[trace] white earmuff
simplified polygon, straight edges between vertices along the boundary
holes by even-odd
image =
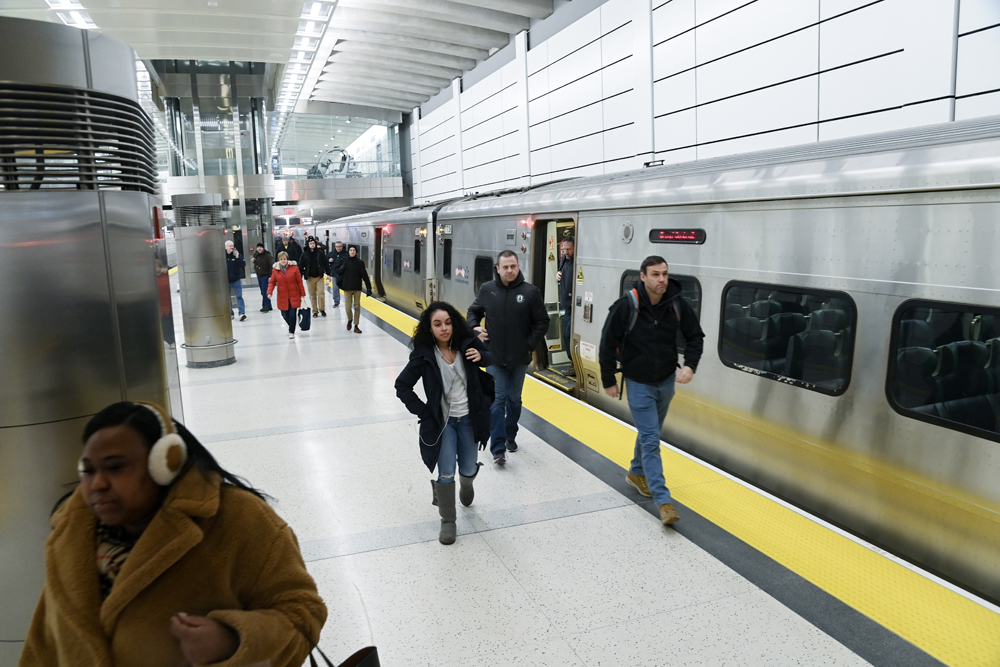
[[[172,420],[163,408],[154,404],[145,402],[136,402],[146,408],[156,415],[161,427],[161,436],[153,445],[150,451],[148,461],[148,469],[151,477],[158,485],[167,486],[171,484],[182,470],[188,458],[187,448],[185,442],[174,430]]]

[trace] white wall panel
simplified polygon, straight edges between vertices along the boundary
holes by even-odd
[[[691,147],[697,145],[697,112],[694,108],[686,111],[655,119],[655,136],[656,144],[655,148],[657,152],[676,149],[683,147]]]
[[[679,110],[694,107],[697,99],[697,83],[696,72],[692,70],[655,83],[653,88],[654,100],[654,114],[658,116]]]
[[[530,122],[534,124],[548,120],[551,116],[550,109],[550,97],[547,95],[537,99],[528,101],[528,114]]]
[[[900,118],[900,128],[913,127],[923,125],[947,122],[951,120],[951,99],[935,100],[934,101],[907,105],[902,108]]]
[[[695,0],[672,0],[663,5],[660,0],[654,0],[654,6],[659,5],[652,13],[653,44],[658,44],[675,37],[685,31],[692,29],[695,25]]]
[[[630,21],[634,10],[635,0],[609,0],[600,6],[600,21],[602,33],[605,34],[629,22]]]
[[[872,0],[822,0],[820,3],[820,19],[825,20],[838,15],[857,9],[862,6],[871,4]]]
[[[619,61],[632,55],[633,51],[633,25],[630,23],[621,26],[605,34],[600,40],[601,56],[601,61],[602,65],[607,65]]]
[[[549,87],[551,91],[556,91],[571,82],[600,69],[601,65],[601,44],[598,40],[578,50],[549,66],[548,70],[549,78]]]
[[[888,0],[825,22],[820,27],[821,48],[819,61],[821,70],[836,67],[895,50],[903,47],[902,36],[897,28],[900,17],[895,0]],[[825,12],[827,2],[823,2]]]
[[[958,48],[958,70],[956,94],[961,96],[1000,88],[1000,28],[994,28],[960,38]]]
[[[900,19],[895,30],[902,33],[904,51],[901,71],[914,73],[906,78],[904,100],[908,102],[928,100],[952,94],[952,65],[958,0],[894,0],[898,8]]]
[[[696,31],[691,31],[661,44],[653,48],[653,70],[654,80],[658,80],[684,70],[688,70],[696,65],[695,48]]]
[[[532,150],[530,158],[531,160],[531,176],[547,174],[552,171],[551,162],[551,148],[545,148],[540,150]]]
[[[527,73],[529,77],[545,67],[549,64],[548,55],[548,49],[549,41],[545,41],[527,51],[526,56]]]
[[[819,30],[814,27],[699,67],[697,71],[698,101],[703,103],[815,73],[819,43]]]
[[[665,164],[675,164],[697,159],[697,150],[694,146],[689,148],[684,148],[668,151],[661,153],[657,153],[656,160],[662,159]]]
[[[1000,24],[1000,3],[995,0],[961,0],[961,8],[959,28],[959,33],[962,34],[989,26]]]
[[[559,116],[587,104],[597,102],[602,99],[602,81],[600,72],[596,72],[569,84],[555,93],[549,95],[550,99],[550,117]],[[531,122],[535,122],[534,116]]]
[[[828,122],[821,123],[819,129],[819,137],[821,141],[859,135],[888,131],[899,128],[901,124],[902,109],[893,109],[888,111]]]
[[[552,144],[551,135],[551,128],[549,122],[545,122],[538,125],[531,126],[529,129],[529,139],[532,150],[548,146]]]
[[[818,15],[818,0],[759,0],[697,29],[697,63],[703,63],[749,47],[816,22]],[[698,4],[698,21],[703,23],[702,5],[716,3],[703,1]]]
[[[816,138],[816,127],[794,128],[786,130],[699,146],[697,150],[698,159],[704,159],[726,155],[756,151],[814,142]]]
[[[811,79],[789,83],[698,108],[698,141],[702,143],[754,133],[768,131],[816,121],[817,107],[816,79]]]
[[[627,157],[635,155],[635,125],[629,125],[602,133],[604,161]]]
[[[824,73],[820,77],[820,119],[824,120],[900,106],[906,102],[905,92],[908,84],[906,74],[901,68],[903,60],[901,53],[883,58]]]
[[[600,9],[598,8],[583,17],[547,40],[548,48],[548,63],[553,63],[585,45],[600,38],[601,34]]]
[[[515,157],[519,156],[521,145],[521,139],[518,135],[519,131],[514,131],[504,135],[500,140],[504,146],[503,150],[505,156],[511,157]]]
[[[715,19],[744,5],[751,4],[746,0],[698,0],[697,5],[697,20],[699,24]]]
[[[551,130],[551,144],[556,144],[585,135],[601,131],[604,127],[602,107],[601,103],[596,103],[567,114],[550,122]]]
[[[956,100],[955,119],[960,120],[985,116],[1000,114],[1000,91],[995,93],[987,94]]]
[[[548,74],[547,68],[529,76],[527,80],[528,90],[528,96],[529,100],[534,100],[539,99],[548,93],[550,90]]]
[[[552,170],[563,170],[569,168],[603,161],[603,138],[600,134],[595,136],[583,137],[563,144],[555,145],[551,148],[552,154]]]
[[[635,63],[633,58],[629,58],[601,70],[602,92],[604,97],[608,97],[634,88],[635,83],[634,76],[634,67]]]
[[[600,105],[603,109],[603,128],[609,128],[617,127],[635,121],[634,93],[626,93],[604,100]]]

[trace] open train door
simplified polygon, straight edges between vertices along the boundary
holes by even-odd
[[[376,295],[380,298],[384,298],[385,292],[382,283],[382,269],[385,264],[383,254],[382,238],[383,234],[383,227],[374,227],[374,269],[373,276]]]
[[[562,239],[575,237],[576,219],[565,214],[556,219],[536,219],[533,223],[532,260],[531,274],[533,284],[540,289],[550,322],[543,347],[535,351],[535,377],[568,393],[577,394],[578,385],[571,330],[569,335],[570,349],[563,339],[563,328],[567,318],[572,319],[572,306],[568,309],[561,308],[559,296],[560,281],[569,281],[572,296],[576,275],[564,275],[557,281],[557,275],[562,258]]]

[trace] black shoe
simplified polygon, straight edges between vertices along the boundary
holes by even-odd
[[[511,440],[506,442],[506,448],[507,452],[513,453],[518,451],[518,447],[515,441]]]
[[[327,314],[325,310],[321,310],[323,311],[320,311],[320,315],[323,317],[327,317]]]
[[[246,315],[244,314],[242,315],[241,315],[239,319],[241,322],[246,320]]]

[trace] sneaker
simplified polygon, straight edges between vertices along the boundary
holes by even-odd
[[[518,447],[515,441],[511,440],[506,442],[506,448],[507,452],[513,453],[518,451]]]
[[[338,303],[334,303],[333,306],[335,308],[339,307],[340,304]]]
[[[506,458],[503,452],[498,454],[494,455],[494,463],[498,465],[505,465],[506,461]]]
[[[320,313],[321,316],[323,317],[327,317],[327,314],[325,310],[321,310]]]
[[[291,331],[288,335],[289,340],[290,339],[294,339],[295,336],[293,332],[292,334]]]
[[[353,330],[355,333],[360,334],[362,333],[362,330],[357,326],[355,326]]]
[[[627,484],[635,489],[644,497],[651,498],[652,496],[647,483],[645,476],[641,476],[635,475],[630,472],[628,472],[625,479],[626,479]]]
[[[679,520],[679,516],[671,504],[664,504],[659,506],[659,511],[662,525],[668,525],[676,522]]]
[[[239,319],[241,322],[246,320],[246,315],[244,314],[242,314]]]
[[[348,320],[347,325],[347,329],[349,332],[352,328],[352,321],[350,320]]]
[[[261,307],[260,312],[264,313],[262,312],[267,312],[267,309],[266,308],[262,308]]]

